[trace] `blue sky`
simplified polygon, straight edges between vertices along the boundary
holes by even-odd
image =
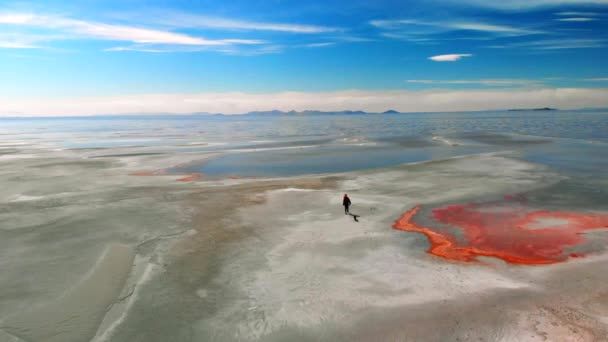
[[[144,1],[139,0],[105,1],[48,1],[2,2],[0,10],[0,97],[11,104],[0,108],[3,112],[30,113],[31,102],[52,104],[63,99],[130,97],[134,102],[138,95],[161,94],[245,94],[249,96],[291,92],[314,94],[335,94],[358,91],[380,94],[445,92],[496,93],[568,89],[585,89],[600,97],[608,85],[608,0],[436,0],[414,1],[379,0],[323,1],[260,0],[212,1]],[[207,110],[202,106],[175,111]],[[562,103],[553,92],[547,99]],[[593,97],[588,106],[604,103]],[[132,111],[151,111],[144,106]],[[238,110],[250,108],[239,103]],[[257,102],[251,109],[261,109]]]

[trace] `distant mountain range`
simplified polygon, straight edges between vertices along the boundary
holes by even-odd
[[[269,111],[254,111],[246,113],[243,115],[264,116],[291,115],[326,115],[330,114],[337,115],[356,115],[379,114],[400,114],[400,112],[393,110],[388,110],[380,113],[376,113],[361,111],[360,110],[356,111],[351,110],[339,111],[326,111],[312,110],[298,111],[292,110],[287,112],[278,110],[273,110]],[[202,115],[208,115],[208,113],[196,113]],[[214,114],[217,115],[225,115],[223,114]]]
[[[216,116],[220,117],[225,116],[243,115],[248,116],[269,116],[285,116],[346,115],[388,115],[409,114],[454,113],[515,112],[532,112],[563,111],[558,109],[546,107],[547,108],[538,108],[522,109],[516,108],[499,110],[477,111],[445,112],[401,112],[394,110],[389,110],[382,112],[371,112],[347,110],[343,111],[329,111],[311,110],[297,111],[293,110],[289,111],[274,110],[266,111],[256,111],[240,114],[228,114],[201,112],[197,112],[189,114],[159,113],[108,114],[104,114],[88,116],[75,116],[63,117],[59,116],[54,118],[84,118],[93,120],[109,118],[118,119],[131,119],[135,117],[142,119],[171,119],[182,118],[187,119],[198,116],[207,116],[211,117]],[[577,112],[600,112],[608,113],[608,108],[580,108],[582,109],[564,110],[566,112],[576,111]],[[49,119],[53,117],[24,117],[4,115],[0,112],[0,119]]]
[[[545,108],[540,108],[522,109],[510,109],[507,111],[553,111],[558,110],[554,108],[544,107]]]
[[[261,116],[270,116],[293,115],[366,115],[389,114],[406,114],[407,112],[400,112],[393,109],[382,112],[367,112],[358,110],[356,111],[351,110],[339,111],[327,111],[313,110],[297,111],[293,110],[289,111],[274,110],[266,111],[254,111],[242,114],[242,115]],[[543,108],[538,108],[520,109],[516,108],[512,109],[494,110],[498,112],[513,111],[558,111],[558,109],[545,107]],[[208,113],[195,113],[197,114],[208,115]],[[217,115],[227,115],[225,114],[214,114]],[[414,112],[409,112],[411,114]]]

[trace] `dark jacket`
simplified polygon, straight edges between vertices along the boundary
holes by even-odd
[[[351,205],[351,201],[349,197],[345,196],[343,199],[343,205],[345,206],[349,206]]]

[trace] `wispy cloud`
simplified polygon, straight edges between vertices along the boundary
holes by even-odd
[[[553,14],[560,16],[564,16],[575,17],[580,16],[584,17],[595,16],[599,16],[600,14],[601,13],[593,12],[558,12]]]
[[[38,48],[35,43],[36,43],[36,39],[34,37],[30,37],[11,34],[0,34],[0,48],[9,49],[31,49]]]
[[[514,35],[520,35],[539,34],[544,32],[539,31],[519,28],[515,27],[500,25],[496,25],[477,23],[453,23],[448,26],[454,29],[486,32],[507,34]]]
[[[104,49],[103,51],[111,52],[116,51],[116,52],[127,51],[145,52],[148,53],[160,53],[177,52],[177,50],[173,49],[159,49],[151,48],[143,46],[126,46],[122,47],[118,46],[120,47],[115,47]]]
[[[384,32],[380,35],[388,38],[397,39],[410,42],[419,43],[437,43],[437,41],[441,40],[441,39],[433,37],[427,37],[420,35],[415,35],[403,33],[389,32]]]
[[[189,45],[223,45],[228,43],[217,40],[211,40],[179,33],[122,25],[107,24],[59,17],[29,14],[11,13],[6,14],[0,14],[0,23],[60,30],[71,33],[79,37],[84,37],[96,39],[118,41],[128,41],[138,43],[172,44]]]
[[[460,5],[464,4],[496,9],[507,10],[517,10],[530,9],[540,7],[554,7],[578,5],[608,5],[608,0],[439,0],[446,3],[454,3]]]
[[[465,57],[470,57],[473,55],[471,54],[448,54],[444,55],[439,55],[430,57],[427,59],[439,62],[452,62],[457,61]]]
[[[303,47],[314,48],[318,48],[332,46],[337,44],[334,42],[323,42],[321,43],[315,43],[307,44],[303,45]]]
[[[170,12],[169,15],[165,14],[152,20],[156,22],[178,28],[199,28],[244,31],[271,31],[291,33],[310,34],[323,33],[343,31],[339,28],[315,25],[280,23],[258,22],[232,19],[224,18],[195,15],[183,13]]]
[[[255,44],[255,42],[248,44],[213,46],[202,46],[180,45],[169,45],[163,44],[159,45],[155,44],[136,44],[128,46],[120,46],[103,49],[107,52],[126,52],[124,51],[151,53],[188,53],[206,51],[211,51],[227,55],[240,56],[254,56],[266,54],[273,54],[282,52],[285,50],[285,46],[270,44]]]
[[[608,107],[608,88],[518,88],[516,89],[433,90],[415,91],[398,90],[392,91],[370,91],[360,90],[325,92],[297,92],[249,93],[232,92],[222,93],[128,95],[101,97],[41,98],[0,98],[0,116],[18,115],[23,116],[66,116],[103,114],[166,113],[184,114],[198,112],[233,114],[274,109],[285,110],[306,110],[312,108],[329,111],[338,111],[348,109],[357,109],[373,112],[379,112],[392,109],[404,112],[457,111],[502,109],[513,108],[514,104],[521,108],[554,107],[564,109],[571,109],[587,107]]]
[[[354,36],[348,35],[343,35],[339,36],[336,36],[332,38],[336,40],[344,42],[351,42],[355,43],[364,42],[370,42],[375,41],[375,39],[367,37]]]
[[[286,46],[275,44],[271,45],[267,45],[251,48],[245,48],[234,46],[229,46],[216,50],[219,52],[227,55],[238,56],[255,56],[271,54],[277,54],[283,52],[288,48]]]
[[[111,51],[125,51],[129,50],[147,52],[172,52],[171,46],[214,47],[223,47],[237,45],[253,45],[266,44],[264,40],[235,38],[227,39],[208,39],[193,35],[156,29],[80,20],[62,17],[24,13],[0,13],[0,24],[15,26],[19,28],[28,27],[39,29],[45,29],[51,32],[60,33],[61,36],[51,34],[45,35],[38,35],[35,40],[26,34],[15,33],[12,40],[2,40],[0,47],[20,48],[31,47],[36,47],[33,42],[41,42],[60,39],[80,39],[103,40],[118,42],[128,42],[138,44],[137,46],[127,47],[118,47],[107,49]],[[166,48],[158,48],[159,45],[166,45]],[[195,47],[190,51],[197,51]]]
[[[595,48],[602,48],[607,46],[607,40],[601,39],[587,39],[566,38],[562,39],[553,39],[539,40],[498,45],[486,46],[489,48],[509,49],[516,48],[526,48],[538,50],[551,50],[572,49]]]
[[[0,48],[11,49],[32,49],[39,48],[36,46],[18,42],[4,41],[0,41]]]
[[[411,83],[431,85],[476,85],[496,87],[503,87],[526,86],[539,86],[544,82],[537,80],[513,79],[481,79],[479,80],[407,80],[406,83]]]
[[[401,20],[374,20],[370,21],[371,25],[379,28],[388,29],[399,29],[405,26],[423,26],[435,28],[438,31],[453,31],[458,30],[475,31],[489,33],[516,35],[525,35],[543,33],[539,31],[503,25],[499,25],[475,22],[461,21],[428,21],[408,19],[403,19]]]
[[[573,49],[593,49],[606,47],[606,40],[600,39],[554,39],[552,40],[545,40],[534,42],[533,41],[531,46],[536,48],[540,50],[550,50]]]
[[[373,26],[383,31],[378,34],[388,38],[401,40],[418,44],[434,44],[447,39],[451,40],[458,39],[483,40],[490,40],[499,38],[523,36],[537,34],[543,34],[544,32],[527,28],[504,25],[493,24],[476,21],[458,19],[442,21],[423,20],[413,19],[403,19],[399,20],[373,20],[369,22]],[[456,37],[452,34],[448,38],[444,35],[449,33],[455,33],[460,37]]]
[[[569,22],[585,22],[598,20],[596,18],[580,17],[572,17],[570,18],[561,18],[555,19],[556,21]]]
[[[218,41],[224,42],[230,44],[255,45],[259,45],[268,43],[267,41],[258,39],[222,39]]]
[[[34,34],[28,33],[19,32],[15,33],[0,33],[0,48],[9,49],[38,49],[43,48],[43,43],[55,40],[59,40],[66,39],[65,35],[41,34]]]
[[[584,79],[584,81],[597,82],[608,82],[608,77],[604,77],[606,78],[592,78]]]
[[[84,35],[93,38],[116,41],[128,41],[136,43],[163,44],[196,45],[224,45],[229,43],[222,40],[211,40],[184,34],[135,27],[84,22],[82,21],[69,21],[61,23],[68,29],[77,34]]]

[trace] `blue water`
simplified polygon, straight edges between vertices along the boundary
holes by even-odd
[[[386,136],[407,136],[479,131],[517,133],[527,135],[608,141],[608,111],[495,111],[493,112],[447,113],[381,114],[359,115],[269,116],[146,116],[75,118],[22,118],[12,119],[0,118],[1,134],[17,134],[22,135],[62,133],[111,134],[115,137],[140,136],[163,138],[180,138],[187,134],[196,134],[199,138],[225,140],[256,138],[320,137],[345,135]]]
[[[232,176],[252,177],[261,176],[290,176],[306,174],[338,173],[359,170],[392,166],[398,164],[424,161],[492,151],[491,147],[472,147],[453,149],[438,147],[405,149],[393,146],[370,147],[348,146],[330,146],[325,147],[295,150],[283,150],[240,153],[229,154],[200,164],[196,163],[171,170],[180,173],[188,173],[199,172],[211,177]]]
[[[344,115],[336,114],[305,116],[174,116],[0,119],[0,139],[25,142],[31,140],[44,141],[62,148],[78,149],[103,148],[116,150],[125,149],[126,153],[151,153],[217,152],[224,153],[206,162],[193,163],[168,170],[177,173],[200,172],[212,177],[233,176],[273,176],[343,172],[485,152],[514,151],[522,158],[547,165],[563,172],[596,173],[608,169],[608,112],[594,111],[532,111],[515,112],[497,111],[493,112]],[[431,138],[435,136],[459,142],[454,147]]]

